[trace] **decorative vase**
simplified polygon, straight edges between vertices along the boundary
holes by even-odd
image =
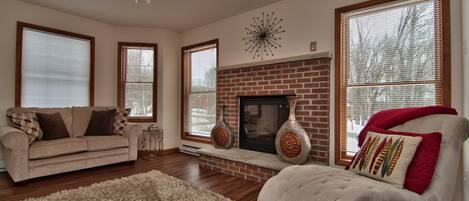
[[[311,146],[310,140],[306,132],[298,122],[296,121],[295,112],[297,100],[299,98],[292,96],[288,97],[289,108],[290,108],[289,118],[282,126],[277,133],[275,143],[278,157],[282,161],[292,164],[300,164],[308,160],[310,154]]]
[[[217,148],[228,149],[229,147],[230,149],[233,144],[233,137],[231,131],[224,121],[224,106],[220,106],[219,108],[220,114],[219,112],[219,117],[217,121],[215,126],[212,128],[210,138],[211,136],[211,141],[213,145]]]

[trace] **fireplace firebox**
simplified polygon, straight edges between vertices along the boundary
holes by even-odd
[[[253,97],[240,97],[240,103],[239,148],[276,154],[275,141],[276,134],[281,126],[288,118],[289,110],[287,96],[255,96]]]

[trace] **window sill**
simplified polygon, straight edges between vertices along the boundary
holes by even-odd
[[[128,121],[132,123],[155,123],[157,122],[156,118],[129,118],[129,120]]]
[[[354,156],[352,155],[348,155],[344,153],[342,156],[342,154],[340,155],[336,155],[335,158],[335,165],[344,166],[348,166],[352,161]]]
[[[351,162],[353,160],[349,159],[338,159],[335,161],[335,165],[344,166],[348,166]]]
[[[200,136],[201,135],[196,135],[186,132],[184,132],[182,136],[182,140],[186,140],[196,142],[204,143],[208,144],[212,144],[211,139],[210,137]]]

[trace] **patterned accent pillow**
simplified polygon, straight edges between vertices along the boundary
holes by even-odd
[[[355,156],[350,166],[351,171],[368,177],[389,183],[402,188],[405,181],[408,166],[409,166],[422,139],[421,137],[383,134],[369,131],[363,145],[360,150]]]
[[[6,114],[9,124],[12,126],[24,132],[28,136],[28,140],[29,144],[31,144],[35,141],[42,138],[43,133],[41,129],[37,118],[35,113],[34,112],[22,113],[13,113],[9,112]]]
[[[442,139],[442,134],[438,132],[429,133],[421,134],[417,133],[401,132],[396,132],[396,131],[380,129],[375,127],[370,127],[369,131],[386,134],[395,135],[411,136],[415,137],[417,136],[423,138],[419,145],[414,156],[412,161],[407,169],[406,178],[403,186],[407,189],[416,193],[421,194],[426,190],[431,183],[439,156],[440,147]]]
[[[115,134],[124,136],[126,135],[127,125],[128,120],[131,109],[129,108],[125,109],[117,109],[116,112],[115,120],[114,125],[114,132]]]

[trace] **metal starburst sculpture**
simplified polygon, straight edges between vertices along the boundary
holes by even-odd
[[[282,26],[283,19],[275,17],[275,11],[270,14],[265,14],[264,11],[260,17],[253,17],[253,23],[245,28],[247,36],[242,39],[245,41],[246,48],[245,51],[247,52],[249,51],[252,56],[252,59],[259,58],[263,60],[265,56],[274,56],[273,50],[282,47],[282,45],[278,43],[282,38],[277,35],[285,32],[285,30]]]

